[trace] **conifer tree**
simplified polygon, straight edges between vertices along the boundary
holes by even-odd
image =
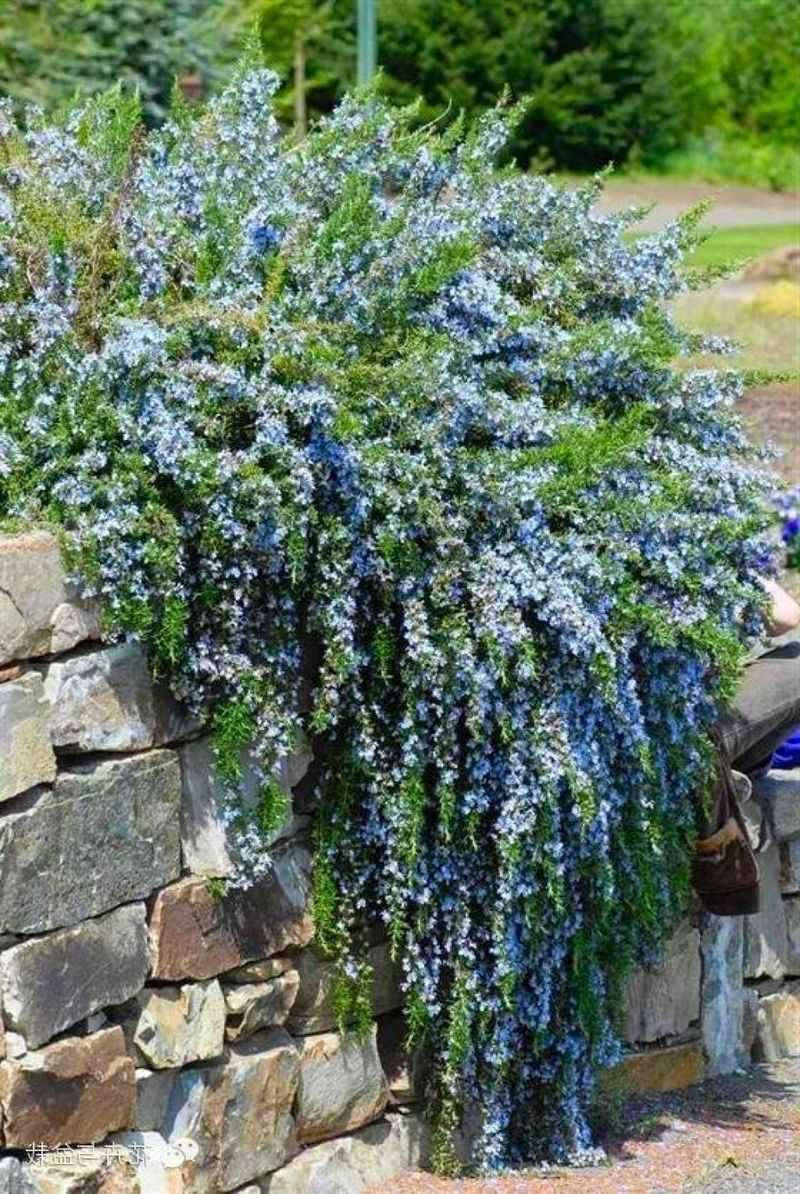
[[[144,114],[151,123],[158,122],[165,114],[175,77],[195,70],[208,80],[212,74],[214,61],[221,48],[222,27],[216,27],[212,15],[221,8],[220,0],[149,0],[21,0],[0,0],[0,93],[22,101],[39,103],[47,109],[61,105],[76,92],[94,94],[121,80],[139,87]]]

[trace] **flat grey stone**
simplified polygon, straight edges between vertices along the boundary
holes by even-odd
[[[178,1070],[164,1070],[154,1071],[144,1067],[140,1067],[135,1070],[136,1096],[135,1128],[139,1131],[155,1131],[159,1129],[165,1117],[169,1100]]]
[[[298,1043],[300,1054],[300,1077],[296,1112],[298,1139],[302,1142],[312,1142],[353,1130],[381,1116],[386,1107],[389,1092],[378,1054],[374,1023],[368,1036],[361,1040],[353,1033],[342,1034],[330,1032],[302,1038]]]
[[[780,843],[800,836],[800,768],[791,770],[772,770],[766,776],[754,781],[754,791],[765,810],[770,821],[775,837]]]
[[[701,945],[703,962],[701,1027],[709,1077],[731,1073],[748,1062],[751,1041],[747,1040],[745,989],[744,984],[744,931],[743,918],[708,915],[705,919]]]
[[[135,995],[144,985],[149,963],[145,908],[141,903],[121,907],[98,918],[61,931],[26,941],[0,954],[0,986],[5,1018],[8,1025],[25,1036],[29,1048],[36,1048],[99,1008],[119,1004]]]
[[[758,855],[760,878],[760,911],[755,915],[744,917],[745,927],[745,951],[744,976],[748,979],[767,977],[778,979],[784,978],[788,949],[787,928],[780,887],[780,854],[778,844],[774,842]]]
[[[306,1148],[285,1167],[270,1175],[261,1184],[262,1194],[357,1194],[401,1176],[405,1172],[427,1166],[430,1154],[430,1129],[419,1114],[394,1113],[349,1135]]]
[[[10,799],[35,786],[53,782],[56,774],[56,761],[50,739],[48,724],[48,706],[45,701],[41,678],[35,673],[29,673],[15,680],[0,683],[0,802]]]
[[[202,732],[204,723],[201,717],[190,710],[187,705],[176,699],[163,683],[153,683],[153,703],[155,723],[154,745],[161,746],[176,744],[197,736]]]
[[[103,1011],[99,1011],[86,1016],[85,1029],[87,1034],[91,1034],[98,1031],[107,1025],[109,1022],[108,1016]]]
[[[336,1027],[336,1016],[332,1000],[335,966],[313,943],[297,955],[293,961],[300,978],[300,986],[287,1025],[292,1034],[301,1035],[327,1031]],[[373,1014],[377,1016],[400,1008],[403,1003],[400,966],[391,960],[388,943],[382,941],[369,949],[369,961],[372,968],[372,988],[371,993]]]
[[[780,843],[780,882],[781,890],[784,895],[795,894],[800,894],[800,838]]]
[[[652,970],[637,970],[628,983],[623,1038],[629,1042],[651,1042],[665,1037],[684,1033],[692,1022],[698,1019],[700,1012],[700,934],[687,922],[683,923],[668,943],[661,964]]]
[[[759,999],[778,992],[783,989],[784,984],[782,979],[777,980],[766,978],[757,981],[749,986],[749,989],[755,990]]]
[[[217,774],[210,739],[205,737],[187,743],[180,747],[183,782],[181,829],[183,865],[190,873],[212,877],[227,877],[235,871],[235,864],[228,830],[223,815],[223,786]],[[295,815],[291,807],[291,783],[302,776],[307,766],[302,755],[280,761],[273,776],[289,798],[287,815],[281,825],[263,839],[265,847],[301,832],[309,824],[309,818]],[[258,798],[260,783],[249,755],[243,751],[243,770],[239,788],[239,796],[244,807],[254,807]]]
[[[787,975],[794,977],[800,977],[800,896],[784,898],[783,905],[786,921],[788,945],[785,970]]]
[[[46,532],[33,532],[24,534],[0,536],[0,665],[15,660],[63,652],[83,641],[101,636],[97,607],[79,598],[74,588],[67,584],[58,543],[54,536]]]
[[[0,1194],[39,1194],[38,1188],[31,1179],[29,1166],[23,1166],[19,1160],[13,1157],[0,1158]]]
[[[153,745],[155,725],[152,687],[145,652],[138,643],[132,642],[103,647],[37,666],[44,683],[44,694],[50,708],[50,729],[53,745],[63,751],[78,752],[115,752],[143,750]]]
[[[166,749],[140,755],[76,764],[69,770],[60,772],[52,791],[37,789],[18,801],[19,811],[0,818],[0,931],[35,933],[63,927],[97,915],[123,903],[142,898],[178,876],[180,864],[179,837],[180,773],[177,755]]]

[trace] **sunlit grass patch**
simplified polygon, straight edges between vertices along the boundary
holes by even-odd
[[[779,247],[796,244],[800,241],[800,222],[792,224],[760,225],[746,225],[714,229],[708,239],[694,251],[689,260],[692,266],[715,266],[760,256]]]
[[[790,317],[796,321],[800,319],[800,285],[785,278],[762,287],[757,292],[748,302],[749,307],[756,313],[768,317]]]

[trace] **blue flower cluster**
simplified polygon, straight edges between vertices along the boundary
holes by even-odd
[[[780,523],[781,538],[786,550],[787,562],[789,566],[800,569],[800,488],[777,495],[776,506]]]
[[[111,632],[141,638],[178,695],[210,715],[244,884],[270,867],[268,836],[283,811],[273,767],[306,734],[316,752],[314,912],[320,941],[341,963],[337,1003],[346,1024],[367,1016],[369,920],[380,919],[404,968],[410,1038],[428,1050],[439,1168],[454,1167],[453,1136],[460,1121],[471,1124],[471,1161],[483,1169],[589,1154],[594,1075],[620,1056],[615,1026],[626,969],[653,956],[685,904],[697,792],[708,754],[707,730],[763,617],[758,572],[773,558],[769,479],[733,412],[742,382],[732,371],[678,369],[673,361],[695,345],[661,306],[687,284],[681,260],[695,233],[691,215],[631,244],[622,235],[632,216],[598,216],[595,184],[576,191],[492,164],[515,114],[497,109],[468,132],[423,130],[371,92],[347,99],[300,145],[283,146],[270,102],[278,80],[251,61],[199,116],[178,111],[162,130],[143,135],[133,101],[117,91],[48,126],[36,114],[17,128],[3,109],[0,199],[0,509],[6,518],[57,524],[84,591],[102,597]],[[254,748],[264,788],[253,816],[236,803],[240,758]]]

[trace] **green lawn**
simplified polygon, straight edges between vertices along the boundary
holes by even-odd
[[[776,248],[800,243],[800,223],[794,224],[746,225],[714,228],[705,242],[696,249],[689,259],[689,264],[700,267],[716,266],[759,257]],[[656,234],[652,232],[630,231],[624,235],[633,239]]]
[[[800,224],[779,225],[747,225],[715,229],[707,240],[692,255],[691,264],[698,266],[715,266],[729,262],[761,256],[778,247],[796,244],[800,241]]]

